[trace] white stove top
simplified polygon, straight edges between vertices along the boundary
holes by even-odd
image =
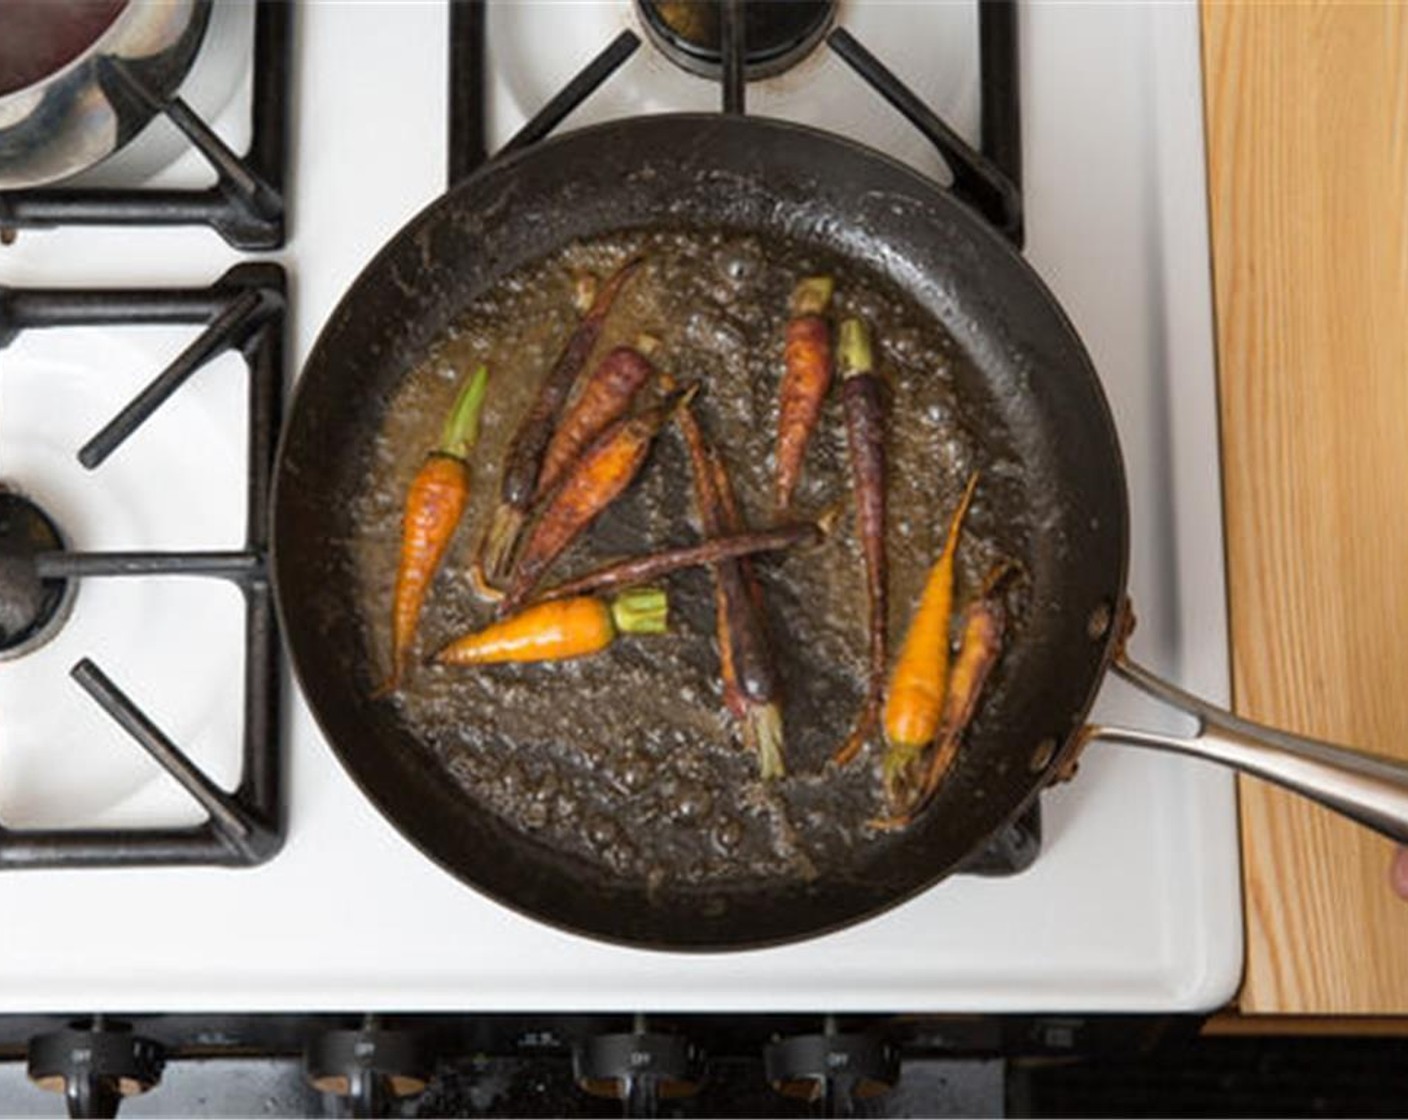
[[[1077,781],[1045,795],[1045,849],[1032,869],[1012,879],[957,878],[864,925],[793,947],[717,956],[683,956],[611,947],[546,929],[485,900],[422,858],[367,804],[338,766],[296,694],[291,704],[289,840],[282,854],[262,868],[0,873],[6,952],[0,955],[0,1011],[116,1009],[803,1010],[963,1011],[1205,1009],[1227,1000],[1241,975],[1241,927],[1232,779],[1193,761],[1093,747]],[[1137,655],[1187,688],[1226,701],[1227,662],[1196,5],[1023,5],[1021,27],[1028,252],[1088,343],[1116,413],[1130,477]],[[237,596],[223,584],[88,582],[67,628],[39,654],[0,666],[0,820],[17,826],[190,821],[197,815],[178,790],[66,678],[69,664],[89,652],[221,780],[235,772],[238,708]],[[45,499],[80,547],[238,548],[241,526],[243,376],[228,358],[196,375],[145,430],[94,475],[82,474],[71,454],[192,332],[128,327],[27,333],[0,355],[0,476]],[[291,276],[290,373],[296,372],[336,300],[377,247],[444,187],[447,60],[444,4],[321,2],[303,4],[297,20],[291,241],[280,255]],[[67,230],[27,233],[0,254],[0,285],[208,284],[241,258],[207,229]],[[490,6],[490,54],[511,77],[492,82],[496,141],[633,18],[628,1],[528,2]],[[925,94],[969,138],[976,132],[976,16],[968,5],[843,0],[843,18],[862,41]],[[929,171],[936,166],[921,140],[836,60],[821,56],[749,93],[749,109],[846,128]],[[713,107],[716,87],[677,71],[647,44],[569,125],[633,110]],[[1099,698],[1100,717],[1171,725],[1112,682]],[[96,366],[96,397],[54,394]],[[237,137],[243,95],[237,89],[216,127]],[[157,488],[131,491],[123,472],[146,472]],[[826,90],[804,111],[806,82]]]

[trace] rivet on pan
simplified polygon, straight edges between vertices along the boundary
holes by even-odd
[[[1049,765],[1055,753],[1057,745],[1054,739],[1049,738],[1041,741],[1034,750],[1029,764],[1032,772],[1041,772]]]
[[[1102,603],[1093,610],[1087,622],[1087,634],[1092,641],[1100,641],[1108,634],[1111,623],[1111,612],[1108,604]]]

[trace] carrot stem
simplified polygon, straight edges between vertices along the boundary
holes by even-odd
[[[598,277],[593,272],[585,271],[576,275],[573,279],[573,304],[580,314],[587,314],[596,300],[600,284]]]
[[[480,365],[463,386],[445,420],[438,449],[441,453],[465,459],[477,439],[483,404],[487,393],[488,371],[487,366]]]
[[[805,278],[796,284],[790,297],[789,306],[790,313],[795,316],[824,314],[831,300],[835,286],[834,279],[828,275],[819,275]]]
[[[780,706],[775,702],[750,705],[744,717],[744,741],[751,746],[757,757],[760,777],[764,782],[784,777],[786,773],[783,751],[784,741]]]
[[[864,320],[857,318],[849,318],[841,322],[838,330],[837,363],[843,379],[874,372],[873,351],[869,329]]]
[[[665,592],[657,588],[635,588],[623,592],[614,598],[611,607],[611,617],[618,633],[627,634],[661,634],[668,631],[668,600]]]

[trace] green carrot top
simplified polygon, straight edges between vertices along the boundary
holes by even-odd
[[[840,324],[838,336],[838,366],[844,378],[872,373],[874,366],[870,333],[866,322],[859,318],[847,318]]]
[[[665,592],[659,588],[645,587],[627,590],[616,596],[610,605],[612,620],[618,632],[626,634],[659,634],[667,632],[668,614],[668,600]]]
[[[488,370],[487,365],[480,365],[468,379],[458,395],[446,418],[437,450],[443,454],[462,459],[466,458],[477,438],[480,418],[487,388]]]
[[[834,279],[828,275],[819,275],[802,278],[795,286],[790,297],[790,313],[795,316],[808,315],[820,315],[825,312],[831,300],[835,286]]]

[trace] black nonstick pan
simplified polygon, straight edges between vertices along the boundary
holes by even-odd
[[[866,918],[938,883],[1023,810],[1073,754],[1092,739],[1175,750],[1221,761],[1295,788],[1400,840],[1408,839],[1408,767],[1257,727],[1186,696],[1125,657],[1128,512],[1120,447],[1096,373],[1074,329],[1034,271],[984,221],[932,182],[862,146],[804,127],[751,118],[673,115],[625,121],[577,131],[489,165],[425,209],[368,265],[331,316],[298,382],[279,455],[275,493],[274,570],[282,625],[304,693],[328,741],[356,782],[396,828],[448,871],[506,905],[565,929],[633,945],[678,949],[745,948],[811,936]],[[960,761],[961,779],[944,784],[932,808],[858,874],[689,888],[605,875],[466,799],[390,703],[372,698],[381,664],[361,623],[350,550],[358,532],[354,493],[396,387],[471,301],[512,271],[582,238],[673,225],[748,231],[810,244],[880,273],[942,324],[968,355],[972,383],[961,387],[1005,440],[1025,479],[1022,514],[1041,528],[1023,559],[1027,582],[1020,639],[1006,652]],[[1085,715],[1110,670],[1199,720],[1200,734],[1184,739],[1151,732],[1087,726]]]

